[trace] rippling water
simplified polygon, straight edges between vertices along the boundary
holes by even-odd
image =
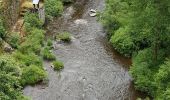
[[[105,36],[106,35],[101,24],[97,22],[95,17],[90,17],[88,13],[90,9],[97,9],[97,11],[102,11],[105,5],[104,0],[78,0],[74,5],[66,8],[63,17],[55,20],[48,26],[48,30],[47,34],[52,36],[56,33],[64,31],[69,31],[72,35],[72,42],[68,44],[62,43],[54,42],[54,48],[55,46],[54,52],[59,60],[63,61],[65,66],[64,70],[60,72],[54,72],[50,66],[50,62],[44,62],[44,66],[46,67],[48,74],[49,78],[49,82],[48,86],[37,85],[33,87],[28,85],[24,90],[24,94],[30,96],[34,100],[135,100],[137,93],[133,88],[131,81],[131,77],[129,76],[127,68],[130,64],[130,60],[122,57],[114,51],[113,51],[108,42]]]

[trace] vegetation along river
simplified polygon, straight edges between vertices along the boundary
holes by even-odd
[[[104,0],[79,0],[73,5],[69,6],[66,8],[62,17],[54,20],[47,26],[48,31],[47,34],[52,36],[57,33],[65,31],[72,33],[72,38],[71,43],[68,44],[64,43],[54,42],[54,53],[60,60],[64,62],[65,67],[60,73],[55,71],[49,66],[52,65],[48,62],[44,62],[44,66],[47,70],[49,79],[49,82],[47,86],[38,85],[34,86],[27,86],[24,90],[24,94],[31,97],[34,100],[136,100],[136,98],[139,94],[135,91],[132,84],[132,80],[127,70],[131,63],[129,59],[122,57],[112,49],[108,42],[106,38],[104,30],[100,22],[98,22],[96,17],[89,17],[89,9],[95,9],[98,11],[102,11],[105,6]]]

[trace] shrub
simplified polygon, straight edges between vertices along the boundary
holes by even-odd
[[[64,64],[60,61],[56,60],[58,61],[55,61],[53,62],[54,70],[59,71],[63,69],[64,68]]]
[[[133,76],[136,89],[140,90],[144,92],[148,92],[150,94],[155,94],[153,93],[155,90],[154,86],[155,88],[155,86],[153,82],[155,82],[152,80],[154,80],[152,76],[154,74],[152,70],[149,68],[153,65],[152,62],[152,56],[153,58],[151,50],[147,49],[146,50],[140,51],[137,56],[136,55],[133,59],[133,63],[132,66],[130,70],[130,72],[132,75]]]
[[[56,58],[52,52],[50,52],[50,48],[49,47],[45,47],[42,52],[43,59],[48,60],[55,60]]]
[[[135,49],[135,44],[134,44],[132,39],[129,34],[127,29],[121,28],[118,30],[117,30],[115,34],[111,37],[110,41],[115,49],[122,54],[124,54],[126,56],[131,56],[133,52]]]
[[[0,100],[18,100],[19,97],[23,99],[20,100],[25,100],[21,92],[20,93],[21,89],[19,82],[20,77],[21,73],[21,69],[19,67],[18,63],[16,63],[15,59],[14,59],[9,55],[2,55],[4,56],[0,56]]]
[[[39,56],[38,56],[33,53],[29,53],[29,56],[28,54],[24,54],[20,52],[17,52],[13,53],[13,55],[18,62],[21,62],[19,63],[26,65],[24,66],[37,65],[38,66],[42,66],[42,61]]]
[[[18,78],[14,76],[10,75],[12,74],[7,74],[3,71],[0,71],[0,99],[3,100],[18,100],[18,97],[23,97],[22,93],[21,92],[20,93],[21,89]],[[23,100],[25,99],[20,99]]]
[[[43,23],[39,18],[37,13],[31,13],[27,12],[24,17],[25,24],[26,26],[25,25],[26,29],[31,26],[32,27],[38,28],[42,28]],[[31,30],[26,30],[29,31]]]
[[[7,41],[12,47],[16,49],[17,47],[18,49],[19,44],[19,40],[20,38],[19,33],[12,33],[8,35],[8,37]]]
[[[71,37],[70,33],[66,32],[62,32],[64,33],[59,33],[56,37],[57,40],[61,40],[66,42],[70,42],[71,41]]]
[[[40,29],[34,28],[31,32],[31,33],[32,34],[28,35],[28,39],[27,42],[29,40],[31,43],[36,44],[34,43],[41,45],[43,45],[43,43],[45,36],[45,31]]]
[[[155,79],[157,83],[160,83],[158,84],[162,86],[159,87],[166,88],[167,85],[170,81],[169,76],[170,78],[170,60],[169,60],[167,61],[162,65],[161,65],[157,74],[156,75]]]
[[[47,46],[52,47],[53,43],[52,44],[52,40],[48,39],[47,42]]]
[[[170,74],[170,61],[168,58],[168,60],[163,63],[165,64],[160,65],[160,67],[158,71],[154,76],[155,78],[154,77],[157,87],[158,87],[157,91],[156,98],[160,98],[156,100],[161,100],[159,99],[165,98],[162,100],[169,100],[170,98],[170,78],[169,80]]]
[[[41,50],[41,45],[39,44],[34,43],[36,44],[32,44],[30,41],[30,44],[27,40],[26,42],[22,43],[20,47],[19,46],[19,51],[23,53],[28,54],[31,52],[33,52],[37,54],[39,54]]]
[[[29,34],[28,37],[29,38],[33,40],[36,39],[41,45],[43,41],[45,36],[44,37],[45,31],[37,28],[34,28],[31,32],[30,36]]]
[[[1,39],[5,39],[6,35],[6,31],[4,25],[3,27],[3,23],[1,19],[0,20],[0,37]]]
[[[0,56],[0,71],[3,71],[7,74],[16,75],[14,76],[19,76],[21,74],[21,70],[18,63],[16,63],[16,60],[12,57],[9,55],[5,54],[2,56]]]
[[[45,8],[47,16],[51,16],[56,17],[60,15],[61,15],[61,14],[63,11],[63,6],[61,1],[59,0],[46,0],[45,3]]]
[[[157,83],[155,80],[156,77],[154,76],[157,72],[159,68],[159,65],[162,63],[164,55],[161,50],[159,51],[157,61],[154,61],[154,57],[152,49],[148,48],[138,52],[139,53],[135,56],[134,56],[132,61],[133,63],[131,69],[130,67],[130,72],[134,79],[134,81],[136,89],[140,90],[141,91],[146,92],[150,95],[155,96],[158,86],[157,85],[158,81]]]
[[[32,30],[30,35],[28,35],[28,36],[24,42],[23,42],[19,48],[19,51],[23,52],[21,53],[26,53],[33,52],[37,54],[39,54],[41,50],[42,44],[43,46],[44,36],[45,38],[44,33],[46,33],[42,30],[40,29],[36,29],[36,28]]]
[[[21,83],[23,86],[28,85],[32,85],[36,83],[41,81],[47,77],[47,75],[45,71],[41,68],[38,66],[33,65],[29,66],[23,69],[23,72],[21,78]]]
[[[162,97],[156,100],[162,100],[160,99],[165,100],[170,100],[170,88],[168,87],[164,92]],[[158,94],[158,96],[159,96],[159,95]]]
[[[26,33],[30,33],[30,32],[33,28],[30,23],[24,23],[24,30]]]

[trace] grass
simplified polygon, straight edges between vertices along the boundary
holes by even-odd
[[[70,33],[66,32],[61,32],[63,33],[59,33],[56,37],[57,40],[60,40],[66,42],[70,42],[71,41],[71,37]]]
[[[54,70],[59,71],[63,69],[64,67],[64,66],[63,62],[57,60],[53,62]]]
[[[42,69],[41,68],[41,67],[33,65],[32,65],[30,66],[29,66],[23,69],[23,72],[21,78],[21,83],[23,86],[27,85],[31,85],[36,84],[36,83],[41,81],[47,77],[47,76],[46,72]]]
[[[56,58],[52,52],[50,52],[50,48],[49,47],[45,47],[42,52],[43,59],[46,60],[50,60],[51,61],[56,59]]]
[[[52,44],[52,40],[48,39],[47,42],[47,46],[52,47],[53,43]]]

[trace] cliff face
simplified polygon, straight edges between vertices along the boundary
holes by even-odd
[[[2,8],[1,12],[3,19],[5,23],[6,28],[10,29],[16,22],[18,18],[20,10],[20,7],[23,1],[24,0],[2,0],[1,4]]]

